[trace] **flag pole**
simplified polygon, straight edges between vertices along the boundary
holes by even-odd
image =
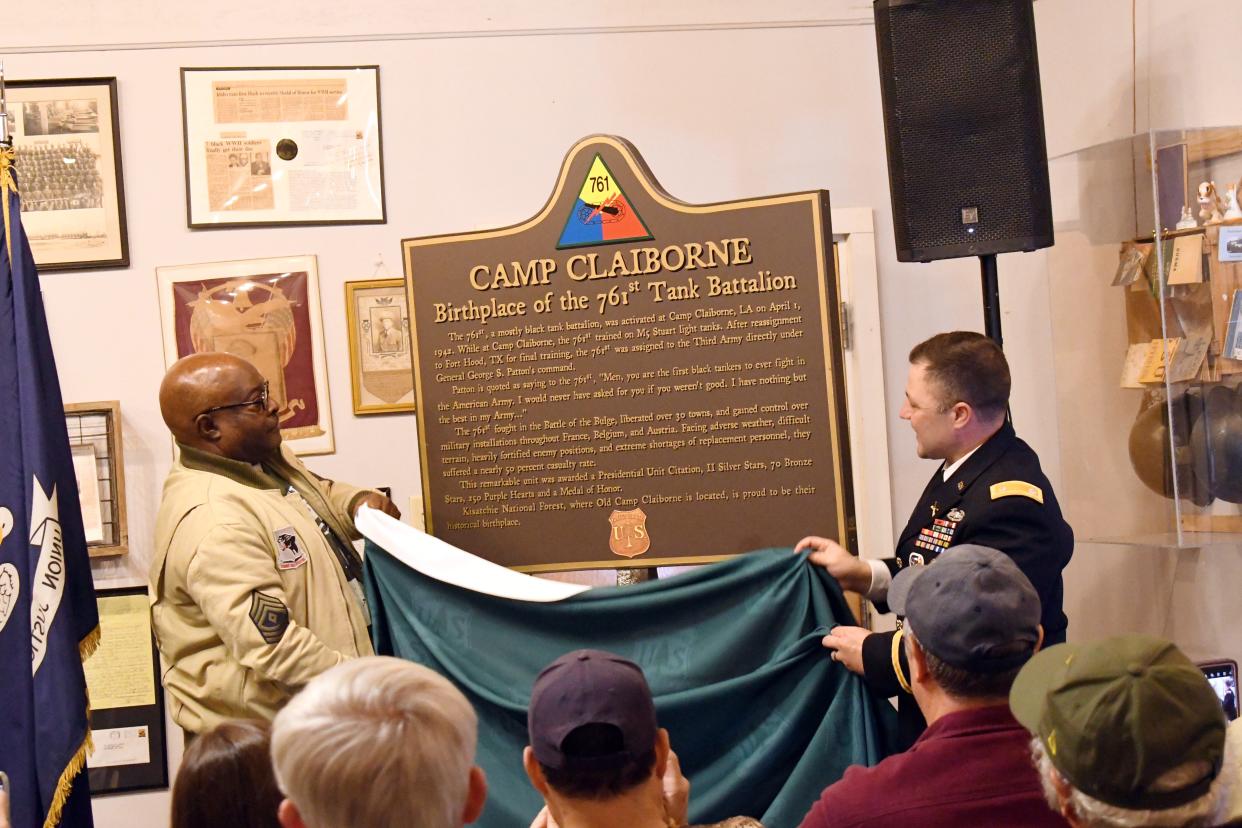
[[[12,139],[9,124],[9,115],[7,107],[7,102],[4,79],[4,62],[0,59],[0,146],[7,148],[11,148],[12,144]]]

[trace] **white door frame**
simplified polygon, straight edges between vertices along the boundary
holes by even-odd
[[[895,541],[894,535],[887,424],[888,416],[885,389],[878,278],[873,215],[869,208],[831,209],[831,226],[839,266],[838,281],[843,312],[848,320],[850,347],[844,351],[846,398],[855,513],[860,550],[863,557],[878,558],[891,556]]]

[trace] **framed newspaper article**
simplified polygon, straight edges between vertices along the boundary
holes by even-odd
[[[128,267],[129,259],[117,105],[117,82],[115,77],[7,81],[6,85],[24,227],[39,271]]]
[[[345,284],[347,317],[349,333],[353,410],[356,415],[414,411],[414,384],[410,342],[410,327],[404,278],[349,282]]]
[[[193,229],[294,225],[385,223],[386,213],[383,185],[378,66],[331,67],[181,68],[188,226]]]
[[[167,366],[189,354],[208,351],[225,351],[249,360],[269,382],[269,394],[279,403],[282,438],[300,455],[333,453],[334,447],[315,256],[285,257],[208,263],[157,268],[165,359]]]

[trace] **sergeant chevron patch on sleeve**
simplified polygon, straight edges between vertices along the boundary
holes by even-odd
[[[281,640],[289,624],[289,610],[283,602],[276,598],[256,590],[252,594],[252,599],[249,615],[265,642],[269,644],[276,644]]]
[[[1025,496],[1039,503],[1044,503],[1042,488],[1026,482],[1017,480],[1012,480],[994,484],[990,488],[991,499],[995,500],[1008,496]]]

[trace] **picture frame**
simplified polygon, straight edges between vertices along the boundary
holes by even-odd
[[[1187,144],[1183,142],[1162,147],[1156,149],[1155,157],[1158,210],[1161,231],[1173,231],[1180,220],[1183,208],[1191,205],[1188,176]]]
[[[345,294],[350,354],[350,369],[354,414],[364,415],[415,411],[415,398],[409,313],[403,277],[345,282]]]
[[[128,553],[128,538],[120,405],[118,400],[64,404],[66,424],[78,486],[89,556],[93,558],[124,555]]]
[[[145,586],[96,590],[100,621],[100,645],[83,664],[91,703],[90,720],[93,750],[87,755],[87,770],[92,796],[169,788],[169,776],[164,692],[160,679],[160,662],[151,622],[148,592]]]
[[[188,226],[192,229],[386,223],[378,65],[358,66],[242,67],[182,67],[181,74],[184,148]]]
[[[166,366],[191,353],[222,350],[250,360],[270,383],[269,392],[280,404],[282,437],[298,455],[333,453],[334,444],[321,315],[316,256],[306,255],[156,267]]]
[[[5,83],[10,112],[23,223],[39,272],[66,271],[128,267],[130,262],[125,203],[116,77],[14,80]]]

